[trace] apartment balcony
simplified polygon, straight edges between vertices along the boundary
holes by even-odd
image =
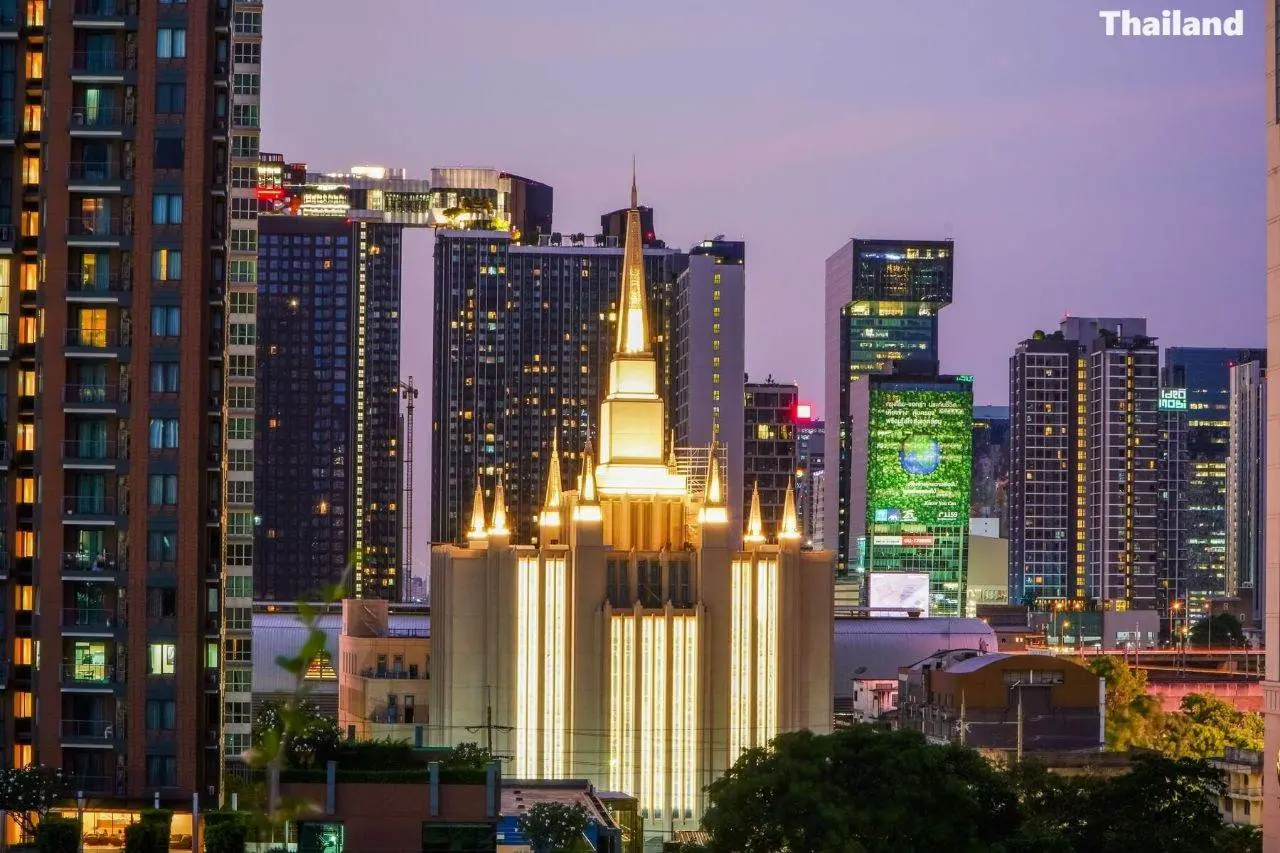
[[[125,82],[126,71],[132,71],[123,51],[75,51],[72,56],[71,69],[71,78],[78,81],[89,82]]]
[[[82,773],[70,767],[64,767],[63,773],[67,790],[79,792],[92,797],[103,797],[124,796],[126,790],[123,775],[118,778],[111,775]],[[84,836],[83,849],[123,848],[123,833],[117,829],[113,835],[104,830],[97,830]]]
[[[12,254],[15,248],[16,232],[15,226],[8,224],[0,225],[0,254]]]
[[[63,392],[64,412],[80,414],[91,413],[120,414],[128,403],[127,397],[118,385],[76,385],[64,385]]]
[[[86,720],[64,719],[61,722],[61,743],[65,747],[113,748],[122,745],[125,741],[123,726],[117,726],[114,722],[105,720]]]
[[[92,496],[65,496],[64,501],[64,523],[73,523],[87,525],[117,525],[121,520],[115,499],[110,497]]]
[[[131,278],[128,274],[90,275],[75,272],[67,274],[66,285],[66,298],[69,302],[119,305],[126,301],[126,295],[131,292]]]
[[[65,354],[69,356],[79,356],[109,358],[119,358],[127,347],[127,343],[117,329],[73,329],[65,330],[64,340]]]
[[[68,218],[66,232],[68,245],[82,247],[125,248],[132,234],[131,222],[118,217],[79,216]]]
[[[416,664],[410,664],[406,670],[380,669],[373,667],[366,667],[360,671],[360,676],[367,679],[394,680],[429,680],[429,672],[425,670],[420,671]]]
[[[61,626],[64,636],[97,637],[113,637],[117,631],[123,630],[124,625],[114,608],[67,607],[63,609]]]
[[[68,167],[68,188],[73,191],[94,191],[117,192],[123,191],[128,177],[122,164],[114,162],[92,161],[72,161]]]
[[[121,137],[132,124],[131,117],[124,109],[115,107],[100,107],[96,108],[80,107],[73,107],[70,112],[69,121],[69,131],[71,136],[76,137],[110,138]]]
[[[64,661],[62,671],[62,687],[63,691],[113,693],[119,691],[124,683],[123,672],[118,679],[115,664],[78,664]]]
[[[124,567],[116,556],[105,553],[94,555],[82,552],[64,552],[61,556],[61,575],[63,581],[86,582],[101,582],[111,584],[119,583],[124,573]]]
[[[72,21],[74,26],[88,28],[111,28],[136,27],[137,0],[74,0]]]
[[[124,448],[113,441],[97,441],[63,440],[62,464],[63,468],[102,470],[115,470],[121,467],[127,460],[121,452]]]

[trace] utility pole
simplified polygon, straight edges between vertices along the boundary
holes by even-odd
[[[960,709],[959,724],[959,742],[961,746],[965,746],[966,732],[966,708],[965,693],[962,689],[962,697]]]
[[[1021,681],[1013,685],[1017,691],[1017,711],[1016,734],[1016,756],[1018,763],[1021,763],[1023,755],[1023,694]]]
[[[509,732],[514,730],[513,726],[494,725],[490,688],[486,685],[485,692],[486,699],[485,720],[482,725],[465,727],[470,732],[484,731],[486,748],[491,756],[497,758],[506,756],[496,756],[493,752],[493,736],[494,730]]]
[[[413,477],[414,445],[414,404],[420,394],[411,375],[407,380],[401,382],[399,388],[401,398],[406,401],[403,472],[404,510],[403,522],[404,534],[404,564],[401,568],[402,600],[407,599],[411,590],[405,576],[412,577],[413,561]]]

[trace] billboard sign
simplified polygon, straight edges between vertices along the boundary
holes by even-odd
[[[870,402],[868,460],[868,507],[871,523],[937,526],[962,526],[968,523],[972,465],[972,395],[967,389],[918,387],[896,389],[891,386],[872,389]],[[912,545],[926,547],[919,537]]]
[[[871,616],[906,616],[912,611],[919,611],[921,616],[929,616],[929,603],[930,575],[926,573],[892,572],[873,572],[868,573],[868,599]]]
[[[1185,388],[1178,389],[1160,389],[1159,409],[1166,411],[1184,411],[1188,410],[1187,392]]]

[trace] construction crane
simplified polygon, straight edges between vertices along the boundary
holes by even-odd
[[[411,587],[406,577],[412,578],[413,558],[413,485],[414,433],[414,404],[419,395],[412,376],[399,383],[400,396],[406,403],[403,476],[404,480],[404,514],[403,518],[404,532],[405,565],[401,567],[402,598],[407,599],[411,593]]]

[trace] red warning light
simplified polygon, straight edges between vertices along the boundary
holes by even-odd
[[[798,403],[796,407],[796,420],[804,422],[810,421],[813,419],[812,410],[812,405],[807,403]]]

